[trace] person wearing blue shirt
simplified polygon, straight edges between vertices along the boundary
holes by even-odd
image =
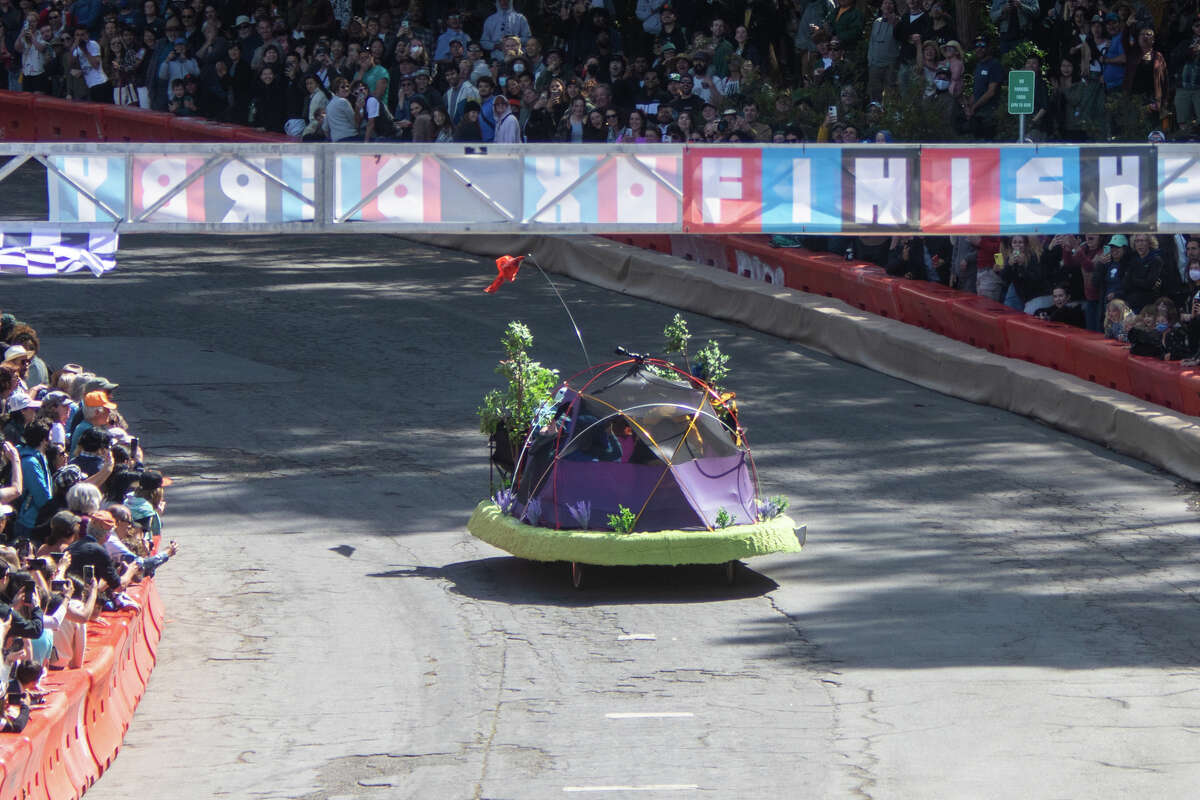
[[[44,420],[38,420],[26,426],[23,436],[23,444],[18,450],[20,456],[23,488],[23,492],[17,503],[17,512],[14,522],[14,538],[28,538],[36,525],[40,511],[52,497],[49,466],[44,455],[49,436],[49,423]]]

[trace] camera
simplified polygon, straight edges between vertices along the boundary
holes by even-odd
[[[728,128],[728,123],[724,120],[720,120],[717,124],[717,130],[722,133],[727,132]]]
[[[65,579],[57,579],[51,581],[51,589],[56,592],[65,592],[70,585],[70,581]]]
[[[28,560],[28,569],[33,570],[44,571],[52,568],[47,559],[42,557],[39,557]]]

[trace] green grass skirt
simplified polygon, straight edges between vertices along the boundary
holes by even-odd
[[[799,552],[803,545],[806,530],[785,515],[754,524],[736,525],[713,531],[693,531],[671,530],[623,534],[607,531],[557,530],[527,525],[504,513],[490,500],[477,505],[468,523],[468,530],[476,537],[515,556],[536,561],[566,561],[607,566],[628,565],[659,565],[714,564],[777,552]]]

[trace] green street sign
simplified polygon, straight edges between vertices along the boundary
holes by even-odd
[[[1014,115],[1034,113],[1035,95],[1035,72],[1031,70],[1013,70],[1009,72],[1008,89],[1008,113]]]

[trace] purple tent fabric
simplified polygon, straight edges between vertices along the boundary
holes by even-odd
[[[556,528],[580,527],[567,508],[583,500],[591,503],[590,529],[605,529],[608,516],[624,506],[639,515],[635,531],[715,528],[716,516],[723,509],[740,524],[755,520],[756,483],[749,454],[713,410],[707,393],[698,382],[666,379],[635,364],[615,370],[611,364],[596,368],[599,374],[580,384],[581,389],[564,391],[553,422],[527,446],[518,475],[517,491],[522,510],[533,497],[541,503],[540,525]]]

